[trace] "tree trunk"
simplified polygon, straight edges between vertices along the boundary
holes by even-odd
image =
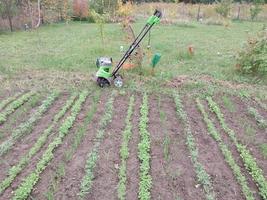
[[[200,3],[199,3],[197,17],[197,21],[199,21],[200,17]]]
[[[10,31],[13,32],[13,28],[12,19],[11,15],[8,15],[8,19],[10,28]]]
[[[38,22],[35,28],[38,28],[40,26],[41,20],[41,0],[38,0]]]
[[[238,7],[237,20],[241,19],[240,18],[240,14],[241,6],[239,5]]]

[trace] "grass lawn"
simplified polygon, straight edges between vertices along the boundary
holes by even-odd
[[[71,22],[69,25],[61,24],[47,25],[33,31],[27,32],[3,33],[0,36],[0,74],[12,77],[14,74],[18,74],[26,70],[52,69],[58,71],[71,71],[92,74],[96,73],[95,59],[100,56],[111,56],[116,61],[121,57],[120,46],[123,45],[124,49],[128,48],[126,38],[120,24],[106,24],[104,28],[104,46],[102,44],[97,24],[92,24],[76,22]],[[266,84],[266,78],[253,78],[241,76],[234,71],[235,61],[235,55],[249,36],[261,30],[263,26],[263,22],[232,22],[230,27],[226,28],[222,26],[206,25],[193,22],[189,24],[166,25],[160,24],[153,28],[151,36],[152,48],[153,53],[161,53],[162,58],[157,67],[156,77],[160,76],[164,80],[168,80],[179,75],[187,75],[191,76],[200,75],[209,75],[216,79],[227,80],[233,80],[239,82],[252,82]],[[136,34],[144,25],[145,20],[136,22],[133,26]],[[193,57],[187,56],[187,51],[189,44],[194,47],[195,53]],[[149,60],[145,58],[143,63],[144,71],[149,68]],[[147,37],[142,44],[145,49],[147,44]]]

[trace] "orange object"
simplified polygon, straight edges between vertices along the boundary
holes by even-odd
[[[193,55],[194,54],[194,50],[193,46],[189,46],[188,49],[190,55]]]
[[[130,69],[135,68],[135,65],[132,63],[124,63],[122,68],[128,70],[126,69]]]

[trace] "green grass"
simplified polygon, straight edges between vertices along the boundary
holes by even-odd
[[[18,32],[10,34],[4,34],[0,35],[0,46],[5,48],[0,48],[0,74],[11,76],[15,73],[29,69],[48,69],[80,72],[84,72],[94,74],[96,70],[95,63],[96,58],[102,55],[110,56],[114,58],[115,62],[121,57],[120,46],[124,44],[125,50],[128,46],[125,38],[125,34],[119,24],[106,24],[104,28],[105,40],[105,47],[102,48],[100,35],[96,24],[92,24],[76,22],[72,22],[69,24],[56,24],[43,26],[36,30],[29,32]],[[169,79],[180,74],[192,76],[197,75],[209,75],[216,78],[225,80],[248,81],[253,80],[248,77],[243,77],[234,72],[235,61],[234,56],[240,48],[249,35],[261,30],[263,26],[263,22],[243,22],[241,23],[233,22],[230,28],[226,28],[222,26],[203,25],[198,23],[192,22],[190,26],[166,25],[158,25],[153,28],[151,36],[152,53],[158,52],[162,54],[161,60],[157,67],[156,72],[157,78]],[[133,25],[135,32],[138,33],[145,23],[145,19],[139,21]],[[192,57],[185,56],[189,45],[193,46],[196,54]],[[142,69],[147,72],[149,68],[149,60],[145,59],[143,63],[147,70]],[[146,48],[147,42],[147,38],[143,41],[142,46]],[[265,78],[254,80],[254,82],[264,82]]]

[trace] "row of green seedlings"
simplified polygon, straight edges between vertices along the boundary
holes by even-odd
[[[258,126],[262,129],[263,129],[267,128],[267,121],[263,118],[264,117],[260,115],[256,109],[250,106],[248,108],[248,112],[256,121]]]
[[[66,151],[64,154],[64,157],[57,167],[52,177],[48,190],[45,195],[48,199],[55,199],[54,195],[62,179],[65,175],[65,167],[67,163],[71,160],[74,154],[77,150],[83,139],[87,130],[88,124],[92,121],[93,117],[96,112],[98,103],[100,97],[100,93],[98,90],[93,96],[91,108],[86,115],[86,117],[82,125],[80,125],[75,133],[73,141],[70,147]]]
[[[208,114],[205,110],[204,106],[201,102],[199,98],[196,99],[197,106],[199,110],[203,117],[203,120],[206,124],[208,131],[207,133],[217,142],[220,149],[226,161],[232,170],[235,177],[235,178],[241,187],[242,191],[243,194],[246,200],[254,200],[254,197],[252,192],[248,186],[248,184],[245,176],[243,175],[239,166],[236,162],[232,153],[229,149],[228,147],[223,141],[220,134],[218,132],[213,123],[209,118]]]
[[[123,136],[122,143],[120,149],[120,154],[121,162],[119,168],[119,180],[117,192],[118,194],[118,199],[122,200],[126,199],[126,193],[127,173],[127,162],[129,155],[129,150],[128,146],[130,139],[131,141],[132,133],[132,127],[131,120],[133,112],[134,102],[134,96],[131,96],[128,108],[127,115],[125,121],[126,126],[123,132]]]
[[[260,99],[256,97],[255,100],[266,112],[267,110],[267,105],[260,100]]]
[[[26,122],[22,122],[19,126],[18,128],[17,128],[12,132],[10,137],[0,145],[0,156],[4,155],[4,154],[8,152],[18,140],[28,133],[30,133],[32,130],[37,121],[41,119],[42,116],[54,102],[57,98],[59,95],[59,93],[57,92],[52,92],[42,103],[35,112],[31,116]]]
[[[109,99],[105,105],[105,113],[103,117],[101,119],[99,123],[99,128],[96,135],[96,139],[92,149],[90,153],[87,156],[85,167],[85,174],[81,181],[80,190],[78,194],[78,195],[80,199],[84,199],[85,198],[87,194],[89,194],[92,187],[94,176],[94,172],[97,162],[99,155],[98,156],[99,148],[105,135],[106,130],[105,132],[106,127],[111,120],[112,120],[113,110],[113,104],[115,96],[115,91],[113,91],[110,98]]]
[[[60,127],[59,130],[58,136],[50,143],[40,159],[37,164],[34,171],[26,177],[16,190],[14,192],[13,200],[22,200],[27,199],[31,192],[33,188],[40,178],[41,173],[43,172],[49,163],[50,163],[54,156],[54,152],[57,147],[62,144],[64,139],[69,132],[70,129],[73,125],[80,111],[81,111],[82,105],[85,101],[88,95],[88,91],[84,91],[82,92],[81,92],[78,99],[75,103],[71,109],[71,114],[64,121]]]
[[[187,147],[189,150],[191,159],[196,172],[198,182],[203,188],[205,192],[206,198],[208,200],[212,200],[216,199],[212,183],[211,184],[211,179],[209,175],[206,171],[201,163],[199,162],[198,157],[198,150],[195,141],[195,139],[192,133],[191,128],[187,114],[184,110],[183,105],[179,96],[177,93],[174,93],[174,98],[176,106],[176,109],[178,117],[182,120],[184,126],[184,130],[186,137],[186,141]]]
[[[142,200],[147,200],[151,198],[151,191],[150,191],[152,187],[152,178],[150,174],[150,161],[151,157],[150,153],[151,145],[150,134],[147,129],[148,129],[148,120],[149,122],[148,115],[149,111],[148,102],[148,98],[147,94],[144,94],[143,99],[143,100],[140,111],[141,116],[140,119],[139,125],[140,141],[138,145],[138,157],[140,161],[139,184],[138,198]]]
[[[32,92],[27,92],[29,93],[24,94],[10,103],[0,114],[0,125],[4,123],[7,119],[8,116],[13,113],[17,109],[30,99],[30,97],[34,95],[36,93]]]
[[[15,165],[8,170],[7,176],[0,184],[0,194],[2,194],[6,188],[8,188],[17,176],[28,164],[33,156],[43,147],[52,131],[56,126],[58,122],[62,119],[65,114],[70,108],[73,104],[78,95],[75,93],[67,100],[65,104],[62,108],[54,117],[52,121],[53,121],[51,125],[45,129],[41,135],[28,152],[19,160],[18,164]]]
[[[6,99],[2,101],[1,100],[0,107],[0,111],[4,109],[2,108],[4,108],[9,104],[18,98],[21,94],[22,93],[18,93],[13,96],[11,96]]]
[[[263,199],[267,199],[267,182],[264,176],[262,169],[258,166],[256,161],[254,157],[252,156],[250,152],[246,147],[246,146],[240,143],[237,138],[235,132],[231,129],[229,127],[225,121],[225,120],[224,116],[219,107],[213,100],[211,97],[207,97],[206,99],[208,102],[210,108],[216,115],[225,133],[227,133],[239,152],[245,166],[251,175],[259,190],[259,194],[261,195]]]

